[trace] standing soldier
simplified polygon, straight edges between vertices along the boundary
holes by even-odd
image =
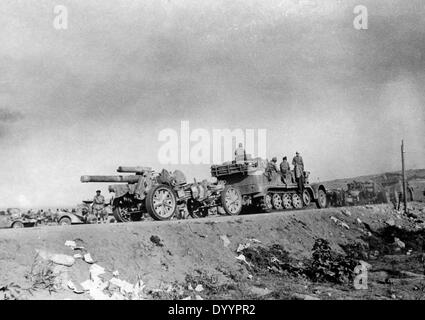
[[[282,161],[280,164],[280,170],[282,178],[282,182],[286,184],[289,184],[287,183],[291,182],[290,171],[290,165],[288,161],[287,160],[287,156],[283,157]]]
[[[93,213],[96,217],[97,218],[97,222],[99,223],[99,219],[104,220],[104,213],[105,199],[102,194],[101,196],[101,191],[97,189],[96,194],[93,200]]]
[[[235,159],[236,163],[244,163],[246,159],[246,153],[242,143],[239,143],[239,145],[235,152]]]
[[[267,166],[265,170],[265,173],[269,181],[271,181],[274,173],[277,173],[277,158],[275,157],[273,157],[271,161],[267,163]]]
[[[300,194],[302,195],[304,188],[304,165],[302,157],[299,154],[299,152],[296,152],[296,156],[293,159],[292,163],[294,167],[295,177],[298,184],[298,189]]]

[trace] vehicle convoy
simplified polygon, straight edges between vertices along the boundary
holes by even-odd
[[[388,192],[381,184],[371,180],[369,181],[355,181],[355,180],[347,184],[346,188],[340,188],[328,190],[328,195],[330,200],[330,204],[335,207],[346,206],[351,206],[372,204],[387,203],[389,199]]]
[[[15,208],[9,208],[5,211],[1,211],[0,216],[0,228],[17,228],[32,227],[37,225],[38,220],[35,218],[31,217],[26,214]]]
[[[328,205],[325,187],[321,184],[310,184],[308,180],[309,172],[304,172],[305,183],[302,195],[298,191],[298,186],[295,180],[294,172],[291,170],[291,179],[283,181],[281,174],[277,172],[273,172],[270,178],[266,175],[266,170],[268,162],[260,158],[246,160],[242,163],[236,163],[236,161],[228,162],[218,165],[211,166],[211,175],[216,178],[225,181],[227,186],[234,186],[234,193],[235,197],[242,195],[244,211],[259,210],[263,212],[270,212],[274,210],[293,209],[300,209],[309,205],[314,201],[318,208],[324,208]]]
[[[114,217],[119,222],[140,221],[147,212],[154,220],[169,220],[177,214],[185,217],[187,213],[194,217],[203,217],[207,215],[210,209],[222,207],[227,214],[238,214],[242,207],[242,199],[232,186],[225,186],[224,181],[210,182],[205,181],[199,182],[187,183],[186,178],[182,172],[177,170],[172,173],[164,169],[159,173],[147,167],[120,167],[116,171],[120,173],[133,173],[129,175],[103,176],[81,176],[81,182],[90,182],[94,183],[105,182],[117,182],[108,187],[109,192],[115,193],[111,201]]]

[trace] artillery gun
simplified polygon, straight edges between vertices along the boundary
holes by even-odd
[[[207,181],[187,183],[186,178],[182,172],[177,170],[172,173],[164,169],[159,173],[148,167],[120,167],[116,170],[120,173],[133,173],[129,175],[103,176],[81,176],[81,182],[111,182],[116,184],[109,185],[108,190],[115,194],[111,202],[114,216],[118,222],[140,221],[147,212],[154,220],[169,220],[179,213],[183,215],[186,211],[193,217],[205,217],[211,208],[221,206],[228,215],[241,210],[242,206],[242,199],[240,194],[234,192],[234,188],[226,185],[222,180],[212,183]]]

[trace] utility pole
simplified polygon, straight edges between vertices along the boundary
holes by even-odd
[[[407,188],[406,179],[405,168],[405,164],[404,153],[405,155],[404,146],[404,142],[402,139],[401,146],[401,151],[402,169],[402,180],[403,194],[404,212],[407,213]]]

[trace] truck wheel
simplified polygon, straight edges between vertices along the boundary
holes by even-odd
[[[306,207],[310,205],[311,201],[311,197],[309,192],[308,190],[304,190],[303,193],[303,202]]]
[[[273,208],[277,210],[281,210],[283,209],[282,198],[280,194],[276,193],[274,193],[272,198],[272,202]]]
[[[316,202],[317,207],[321,209],[327,207],[327,196],[324,190],[320,189],[318,192],[318,198]]]
[[[303,201],[300,195],[296,193],[295,192],[292,196],[292,204],[295,209],[299,209],[303,208]]]
[[[233,186],[227,185],[221,194],[221,204],[227,215],[238,215],[241,213],[242,207],[242,196],[239,190]]]
[[[282,195],[282,199],[283,207],[286,209],[291,209],[292,207],[292,199],[290,194],[289,193],[285,193]]]
[[[116,206],[115,208],[114,206],[113,212],[114,218],[119,222],[128,222],[132,221],[131,219],[131,215],[129,212],[128,208],[124,207]],[[95,224],[97,221],[97,219],[93,214],[94,218],[93,220],[96,220]]]
[[[18,221],[17,221],[12,224],[12,228],[23,228],[24,226],[22,222]]]
[[[146,199],[146,207],[148,212],[154,220],[168,220],[173,217],[177,210],[177,204],[176,197],[175,193],[172,188],[164,184],[160,184],[151,188],[148,193]]]
[[[71,219],[67,217],[64,217],[60,219],[59,222],[60,225],[71,225]]]

